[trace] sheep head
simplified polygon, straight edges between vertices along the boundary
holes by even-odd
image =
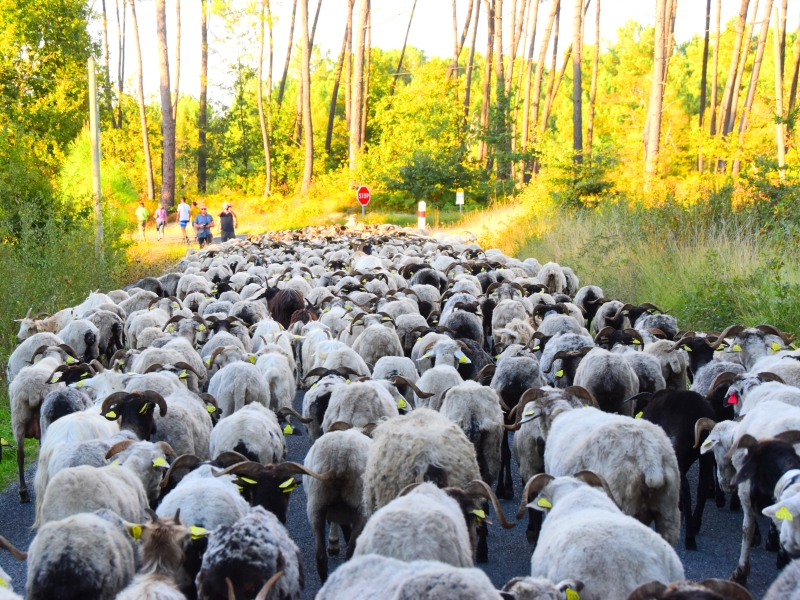
[[[710,597],[711,593],[716,598],[720,597],[731,600],[754,600],[753,596],[743,587],[735,582],[716,579],[707,579],[700,582],[680,581],[666,585],[658,581],[652,581],[641,585],[632,591],[627,600],[671,600],[680,598],[699,597]]]
[[[120,429],[130,429],[139,439],[147,441],[156,431],[156,425],[154,417],[154,409],[158,405],[160,416],[165,416],[167,412],[167,404],[161,395],[153,391],[146,391],[142,392],[117,392],[107,396],[102,405],[101,412],[108,420],[120,422]]]
[[[253,506],[258,505],[273,513],[285,525],[290,493],[302,483],[299,475],[307,475],[323,481],[332,478],[331,472],[320,475],[300,464],[291,462],[263,465],[259,463],[250,461],[244,461],[227,467],[221,471],[213,471],[214,476],[220,476],[230,474],[237,475],[236,483],[244,489],[243,493]]]

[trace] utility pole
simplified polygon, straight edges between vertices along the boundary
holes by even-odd
[[[92,161],[92,180],[93,194],[95,198],[94,211],[96,226],[95,251],[97,260],[102,262],[103,252],[103,231],[100,168],[100,146],[99,113],[97,98],[96,65],[94,58],[90,57],[88,61],[90,129]]]

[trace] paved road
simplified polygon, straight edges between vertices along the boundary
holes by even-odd
[[[706,505],[702,529],[697,538],[698,551],[683,551],[683,537],[679,543],[678,552],[685,568],[687,578],[695,580],[712,577],[727,579],[737,565],[741,538],[742,513],[716,508],[712,498]],[[515,529],[504,530],[495,524],[490,530],[489,543],[489,562],[481,566],[498,589],[512,577],[529,574],[531,549],[525,538],[525,522],[521,520]],[[312,599],[321,585],[315,568],[313,535],[305,512],[306,497],[302,485],[292,495],[287,526],[291,536],[302,550],[306,581],[303,599]],[[21,549],[26,549],[34,535],[30,528],[34,518],[33,503],[22,505],[18,504],[17,487],[15,483],[0,494],[0,533]],[[776,554],[765,552],[763,544],[752,551],[752,568],[748,587],[757,598],[761,598],[778,573],[775,564]],[[5,552],[0,551],[0,565],[13,578],[17,592],[23,590],[26,574],[25,564],[17,562]],[[288,460],[301,462],[310,446],[308,437],[304,435],[288,437]],[[522,489],[518,470],[514,464],[515,500],[501,502],[507,517],[512,518],[516,513]],[[759,523],[764,538],[768,529],[768,519],[761,517]],[[341,559],[332,558],[328,564],[331,572],[341,564]],[[29,489],[33,492],[33,467],[28,474]],[[294,405],[298,411],[302,406],[302,397],[299,393]],[[689,474],[694,482],[697,476],[696,468]]]

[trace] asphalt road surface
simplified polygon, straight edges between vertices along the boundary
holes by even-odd
[[[742,513],[717,508],[712,497],[706,504],[702,528],[697,537],[698,551],[683,550],[683,535],[676,550],[684,565],[687,579],[721,578],[727,580],[737,565],[741,541]],[[495,523],[489,530],[489,562],[478,566],[484,570],[498,589],[512,577],[530,575],[530,559],[532,551],[525,537],[526,517],[514,529],[505,530]],[[27,549],[34,535],[31,528],[34,518],[34,502],[33,477],[36,470],[33,466],[27,473],[28,488],[31,492],[32,503],[22,505],[18,503],[17,483],[0,493],[0,533],[21,550]],[[305,588],[302,599],[313,599],[321,584],[316,572],[314,554],[314,540],[305,510],[306,502],[305,492],[302,486],[292,493],[287,525],[290,535],[302,551],[305,574]],[[748,587],[756,598],[761,598],[778,574],[775,563],[776,553],[765,552],[763,541],[761,546],[753,549]],[[0,551],[0,565],[12,578],[16,592],[23,594],[26,577],[25,563],[19,563],[6,552]],[[302,463],[310,444],[304,431],[302,436],[288,436],[288,460]],[[515,500],[500,501],[507,518],[512,519],[518,509],[522,486],[518,469],[513,463]],[[342,557],[329,559],[329,573],[337,568],[342,561],[345,546],[342,542]],[[768,519],[760,516],[759,527],[765,540],[768,529]],[[697,470],[696,464],[690,473],[693,497],[695,497]],[[302,394],[298,393],[294,406],[299,412],[302,407]]]

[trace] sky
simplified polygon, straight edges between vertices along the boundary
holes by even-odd
[[[230,97],[228,86],[232,80],[228,66],[243,54],[253,56],[258,52],[254,23],[243,24],[233,33],[226,28],[223,17],[211,14],[210,21],[209,95],[212,101],[226,102]],[[429,56],[451,56],[453,51],[452,16],[452,0],[417,0],[409,37],[409,45],[422,49]],[[181,4],[181,55],[180,92],[197,96],[199,92],[200,48],[200,1],[184,0]],[[413,0],[372,0],[372,46],[384,49],[402,48]],[[617,29],[630,19],[646,24],[654,23],[655,0],[601,0],[601,45],[615,39]],[[159,79],[156,40],[155,1],[139,0],[136,7],[143,54],[145,94],[152,95],[158,92]],[[322,4],[314,45],[334,58],[340,52],[347,12],[345,0],[321,0]],[[703,0],[678,0],[675,36],[679,43],[703,33],[706,4]],[[279,79],[286,54],[292,0],[271,0],[274,21],[274,77]],[[105,0],[109,16],[108,22],[111,72],[116,73],[117,45],[115,2],[121,7],[126,0]],[[574,0],[561,0],[561,48],[565,48],[571,39]],[[168,39],[173,86],[174,70],[175,0],[166,0]],[[129,13],[125,74],[126,86],[133,85],[136,67]],[[540,42],[552,0],[541,0],[534,55],[538,55]],[[591,0],[585,31],[585,44],[594,45],[594,28],[595,0]],[[736,15],[740,4],[739,0],[722,0],[722,25]],[[789,0],[787,32],[796,29],[800,0]],[[482,9],[477,45],[479,52],[485,48],[486,28],[486,11]],[[466,15],[468,0],[456,0],[460,32]],[[258,0],[227,0],[233,7],[241,9],[254,6]],[[100,40],[100,18],[92,27],[93,34]],[[511,0],[504,0],[504,17],[510,13]],[[318,0],[308,0],[312,17]],[[294,43],[299,41],[299,7]],[[101,1],[93,0],[93,8],[99,14]],[[509,47],[509,36],[504,34],[504,46]],[[762,0],[759,15],[764,11]],[[711,29],[715,18],[712,13]]]

